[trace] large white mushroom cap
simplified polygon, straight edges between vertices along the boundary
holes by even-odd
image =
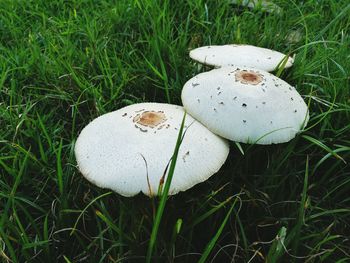
[[[132,105],[101,116],[92,121],[81,131],[75,146],[75,153],[79,168],[83,175],[91,182],[100,187],[111,189],[124,196],[133,196],[141,192],[147,195],[153,195],[157,194],[160,181],[172,156],[184,113],[183,107],[174,105],[155,103],[142,103]],[[187,114],[185,124],[186,132],[180,149],[169,193],[173,194],[184,191],[205,180],[218,171],[227,158],[229,147],[227,141],[212,133],[200,123]]]
[[[250,45],[237,45],[233,44],[231,45],[220,45],[206,46],[200,47],[190,51],[190,56],[193,60],[197,61],[206,65],[217,67],[217,68],[227,66],[242,66],[251,67],[267,71],[271,71],[275,70],[279,63],[285,59],[286,55],[277,51]],[[291,67],[293,63],[293,58],[289,57],[285,66],[285,68]]]
[[[298,92],[286,82],[267,72],[251,68],[233,67],[224,67],[226,68],[215,69],[198,75],[189,80],[184,86],[182,93],[182,101],[185,108],[192,116],[198,120],[215,133],[223,137],[237,142],[263,144],[283,143],[288,141],[295,137],[298,132],[305,126],[309,118],[307,106]]]

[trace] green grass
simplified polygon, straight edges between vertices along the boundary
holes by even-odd
[[[283,9],[282,14],[270,14],[230,5],[228,1],[207,1],[73,0],[69,1],[19,0],[2,0],[0,6],[0,262],[145,262],[151,239],[154,243],[151,253],[153,262],[304,262],[350,262],[350,35],[350,5],[348,0],[290,1],[276,1]],[[97,188],[84,179],[77,169],[73,150],[75,141],[82,128],[97,116],[130,104],[146,101],[169,102],[181,105],[180,95],[183,84],[196,73],[207,69],[196,66],[188,57],[189,50],[203,44],[246,43],[275,49],[283,52],[296,54],[294,67],[278,73],[301,93],[310,107],[311,119],[303,134],[286,144],[267,146],[250,145],[231,143],[231,152],[223,168],[207,181],[185,192],[168,198],[159,225],[156,238],[152,234],[159,201],[140,195],[133,198],[125,198],[109,191]],[[295,29],[301,31],[301,40],[289,44],[286,39]]]

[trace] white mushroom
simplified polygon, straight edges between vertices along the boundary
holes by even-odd
[[[302,98],[296,90],[286,82],[267,72],[251,68],[237,67],[226,67],[202,73],[189,80],[184,86],[182,93],[182,101],[185,108],[192,116],[198,120],[215,133],[223,137],[234,141],[246,143],[267,144],[287,142],[296,136],[299,131],[304,128],[309,118],[307,106]]]
[[[231,0],[232,3],[235,4],[243,6],[246,6],[251,9],[257,8],[261,8],[261,10],[270,13],[274,12],[279,13],[282,11],[281,7],[280,7],[272,2],[271,1],[261,0]]]
[[[287,36],[286,37],[286,42],[289,44],[293,44],[297,43],[301,41],[303,37],[302,31],[299,29],[295,29],[297,30],[291,30]]]
[[[217,68],[225,66],[242,66],[251,67],[267,71],[271,71],[275,70],[278,65],[286,58],[285,54],[272,50],[264,48],[254,46],[250,45],[237,45],[233,44],[231,45],[220,45],[206,46],[200,47],[190,51],[189,55],[193,60],[197,61],[206,65],[217,67]],[[285,68],[291,67],[294,61],[293,58],[289,57],[285,65]]]
[[[157,195],[158,187],[173,153],[184,112],[183,107],[174,105],[155,103],[142,103],[129,106],[101,116],[91,122],[81,131],[75,146],[75,154],[80,171],[89,181],[100,187],[113,190],[124,196],[132,196],[142,192],[148,195]],[[229,150],[227,141],[214,134],[187,114],[185,124],[186,132],[180,148],[175,170],[170,189],[169,194],[175,194],[180,191],[184,191],[199,183],[204,181],[219,170],[227,157]]]

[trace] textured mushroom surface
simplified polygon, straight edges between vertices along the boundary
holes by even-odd
[[[75,145],[75,153],[79,168],[83,175],[91,182],[100,187],[113,190],[124,196],[132,196],[142,192],[149,196],[157,194],[160,181],[172,156],[184,113],[184,109],[180,106],[156,103],[142,103],[132,105],[101,116],[95,119],[82,130]],[[180,191],[184,191],[205,180],[218,171],[226,159],[229,151],[228,142],[211,132],[200,123],[187,114],[185,125],[185,135],[180,148],[175,170],[170,189],[170,194],[175,194]]]
[[[296,135],[306,124],[309,117],[308,112],[308,108],[301,96],[292,86],[270,73],[252,68],[240,67],[226,67],[202,73],[189,80],[184,86],[182,93],[182,101],[185,108],[192,116],[201,122],[213,132],[223,137],[234,141],[246,143],[267,144],[287,142],[296,136]]]
[[[193,60],[197,61],[206,65],[213,66],[219,68],[225,66],[236,66],[251,67],[267,71],[273,71],[285,57],[286,55],[277,51],[259,47],[248,45],[220,45],[206,46],[200,47],[190,51],[190,56]],[[285,68],[291,67],[293,63],[293,59],[289,57],[287,62]]]

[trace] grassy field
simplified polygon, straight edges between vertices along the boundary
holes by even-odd
[[[87,182],[78,171],[73,151],[76,139],[82,128],[99,115],[133,103],[153,101],[181,104],[180,95],[183,84],[194,75],[203,70],[190,61],[188,55],[189,49],[208,44],[243,43],[261,46],[296,55],[294,67],[282,72],[281,77],[296,87],[310,107],[311,119],[305,131],[289,143],[270,146],[247,145],[231,143],[231,152],[223,168],[206,182],[168,199],[155,241],[152,262],[350,262],[350,64],[350,5],[348,0],[276,1],[284,11],[279,14],[270,14],[230,5],[229,1],[115,0],[56,0],[1,0],[0,8],[0,262],[145,262],[159,200],[139,195],[133,198],[125,198],[106,190],[100,189]]]

